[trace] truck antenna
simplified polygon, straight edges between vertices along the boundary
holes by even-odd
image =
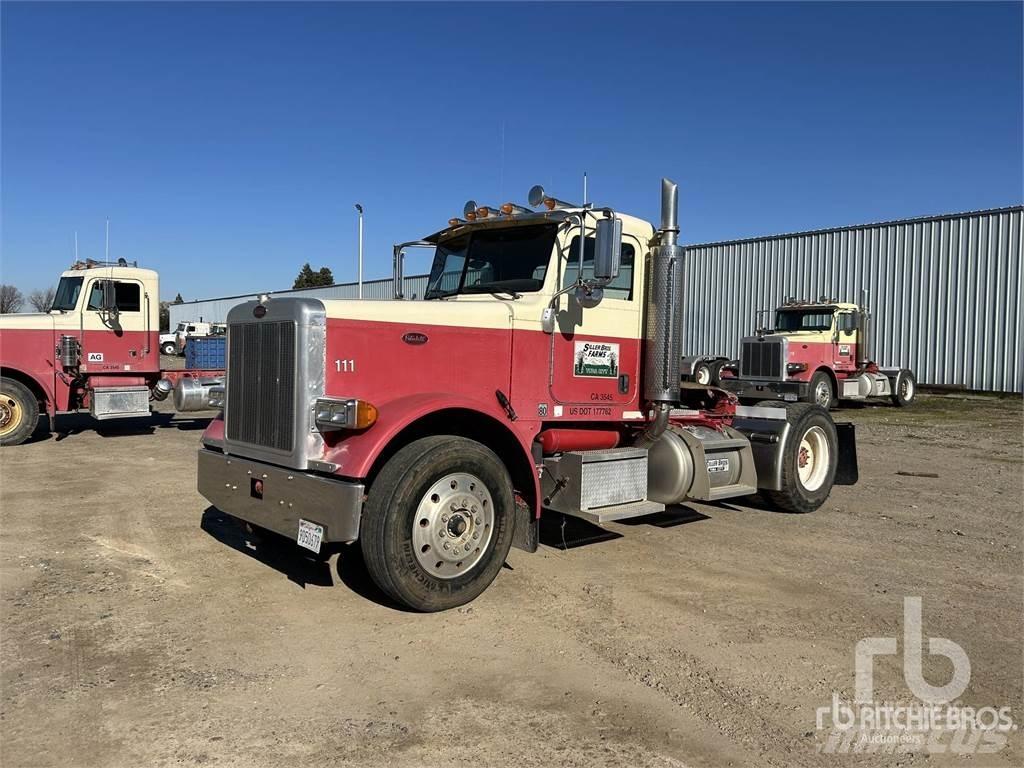
[[[588,172],[584,171],[583,176],[583,206],[585,207],[588,202],[588,184],[587,173]]]
[[[105,227],[105,261],[109,261],[109,217],[107,217]]]
[[[77,229],[74,233],[74,251],[75,261],[78,262],[78,240]]]

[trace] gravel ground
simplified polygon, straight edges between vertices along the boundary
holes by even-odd
[[[159,413],[140,426],[96,426],[84,417],[61,419],[63,434],[2,451],[0,458],[0,603],[2,607],[0,757],[3,766],[276,766],[297,762],[307,766],[504,766],[1021,765],[1024,757],[1018,732],[994,755],[823,755],[814,715],[835,693],[853,699],[855,644],[863,637],[901,637],[903,596],[922,597],[925,637],[946,637],[963,646],[971,661],[970,684],[960,699],[966,706],[1009,706],[1022,721],[1022,411],[1020,399],[927,397],[911,410],[869,406],[836,414],[857,424],[861,474],[860,485],[836,489],[826,506],[809,516],[784,515],[742,503],[694,504],[604,530],[551,518],[536,555],[513,550],[495,584],[468,608],[421,616],[394,608],[367,581],[356,548],[345,548],[328,562],[307,559],[285,541],[248,535],[195,492],[195,452],[205,420]],[[879,657],[875,665],[875,696],[893,701],[909,698],[899,657]],[[950,664],[926,651],[924,674],[936,686],[950,679]]]

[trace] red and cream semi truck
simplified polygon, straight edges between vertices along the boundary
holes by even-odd
[[[692,498],[709,502],[759,493],[780,509],[808,513],[823,504],[834,484],[856,482],[854,426],[836,423],[819,406],[743,407],[725,390],[679,382],[683,249],[677,244],[677,185],[663,180],[661,228],[611,209],[573,206],[531,189],[530,206],[466,207],[465,217],[414,245],[432,244],[436,251],[424,301],[360,301],[278,298],[238,305],[228,315],[226,384],[210,394],[224,412],[204,433],[198,459],[198,489],[212,504],[232,516],[285,536],[318,553],[325,542],[359,542],[370,575],[385,593],[413,610],[442,610],[471,601],[497,577],[511,545],[533,552],[538,546],[538,520],[543,511],[573,515],[598,524],[655,512]]]
[[[40,412],[48,413],[52,420],[58,414],[86,410],[98,420],[150,415],[150,399],[162,400],[173,391],[179,408],[194,409],[203,403],[208,388],[222,379],[223,370],[162,371],[160,367],[158,273],[124,262],[105,263],[90,261],[77,262],[61,275],[51,310],[44,313],[0,315],[0,445],[15,445],[25,441],[37,429]]]
[[[865,304],[859,305],[823,298],[816,301],[799,301],[792,298],[776,309],[773,330],[759,329],[755,335],[742,339],[740,358],[720,367],[720,385],[738,396],[741,401],[779,400],[813,402],[827,409],[840,400],[862,400],[884,396],[900,407],[910,405],[916,394],[916,380],[911,370],[879,366],[871,357],[868,345],[870,314]]]

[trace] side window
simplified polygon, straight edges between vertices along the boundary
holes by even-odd
[[[115,299],[117,307],[120,312],[141,312],[141,292],[139,284],[124,282],[115,282]],[[101,310],[103,302],[103,292],[104,280],[93,281],[91,286],[87,308],[91,310]]]
[[[196,328],[194,325],[188,325],[186,329],[186,332],[195,332]]]
[[[605,287],[605,296],[612,299],[633,300],[633,268],[635,257],[635,248],[624,240],[621,247],[621,259],[619,272],[615,279]],[[572,238],[567,254],[567,262],[563,277],[562,288],[567,288],[576,282],[579,270],[579,236]],[[595,245],[595,239],[587,236],[584,246],[583,280],[593,279],[593,264]]]

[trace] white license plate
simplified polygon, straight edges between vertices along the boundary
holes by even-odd
[[[725,472],[729,471],[729,458],[708,458],[706,460],[707,470],[709,473],[720,472]]]
[[[792,393],[784,393],[783,396],[784,401],[791,402],[796,402],[798,398],[796,394]]]
[[[323,538],[324,530],[323,526],[317,524],[300,518],[297,536],[297,544],[314,552],[319,554]]]

